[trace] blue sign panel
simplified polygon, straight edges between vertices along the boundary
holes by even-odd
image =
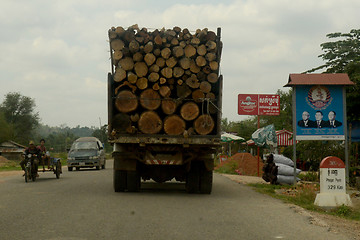
[[[344,131],[344,122],[343,86],[331,85],[302,85],[296,87],[296,140],[345,140]]]

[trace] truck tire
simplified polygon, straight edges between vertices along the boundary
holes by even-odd
[[[114,191],[117,192],[124,192],[126,188],[127,178],[127,172],[125,171],[118,170],[114,170],[113,181]]]
[[[210,194],[212,190],[213,176],[213,171],[208,171],[205,166],[205,164],[201,164],[200,173],[200,183],[199,190],[201,194]]]
[[[140,190],[140,179],[139,172],[137,171],[127,171],[127,188],[129,192],[136,192]]]
[[[73,167],[68,167],[68,171],[72,171],[73,169]]]
[[[193,161],[192,163],[191,161],[191,166],[190,170],[187,174],[185,188],[186,186],[186,191],[189,193],[195,193],[199,192],[199,185],[200,181],[199,174],[199,162],[197,162]]]

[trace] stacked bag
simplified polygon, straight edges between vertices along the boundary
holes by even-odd
[[[272,184],[287,184],[292,185],[294,181],[294,162],[290,159],[282,155],[274,154],[270,154],[267,158],[266,162],[263,168],[263,172],[264,172],[262,177],[266,182],[270,182]],[[299,173],[300,175],[301,170],[300,169],[296,169],[296,177]],[[301,179],[297,178],[297,182]]]

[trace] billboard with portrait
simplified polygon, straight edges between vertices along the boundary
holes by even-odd
[[[296,140],[345,140],[344,131],[344,119],[343,86],[333,85],[302,85],[296,87]]]

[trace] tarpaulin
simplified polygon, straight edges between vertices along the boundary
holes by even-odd
[[[267,127],[260,128],[253,133],[252,135],[252,139],[258,147],[268,147],[272,146],[273,147],[277,147],[277,138],[274,126],[272,123],[271,125],[265,126]]]

